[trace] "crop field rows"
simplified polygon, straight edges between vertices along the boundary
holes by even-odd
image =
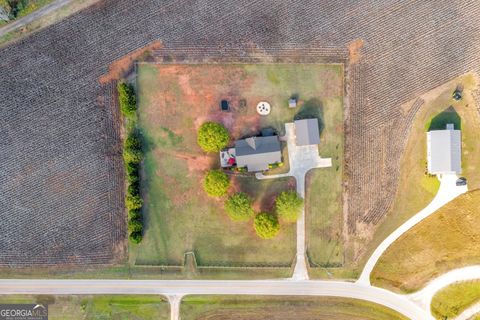
[[[112,62],[155,40],[161,40],[167,51],[171,48],[200,48],[209,56],[208,48],[223,48],[225,55],[232,48],[243,48],[248,54],[257,53],[261,61],[283,50],[292,52],[289,60],[306,59],[298,48],[310,48],[305,52],[314,52],[315,48],[326,48],[328,55],[358,39],[363,40],[358,61],[349,67],[347,83],[349,113],[346,125],[346,177],[349,232],[355,234],[358,223],[378,223],[391,206],[397,185],[399,161],[404,142],[404,133],[413,114],[403,115],[399,107],[403,103],[465,72],[480,69],[480,38],[480,1],[396,1],[324,2],[309,0],[294,4],[290,1],[226,1],[144,1],[106,0],[28,37],[0,49],[0,71],[5,74],[0,87],[0,118],[3,137],[0,158],[3,164],[0,181],[2,211],[0,216],[4,222],[0,228],[0,263],[10,265],[36,263],[39,255],[51,263],[98,262],[94,257],[113,257],[112,245],[122,233],[123,207],[118,128],[112,127],[118,118],[112,112],[112,102],[105,99],[105,108],[97,101],[109,87],[102,87],[97,81]],[[113,224],[119,227],[115,234],[111,230]],[[28,229],[34,236],[26,235]]]
[[[244,47],[231,47],[225,48],[210,46],[184,46],[181,44],[170,43],[162,49],[155,50],[152,52],[157,61],[164,63],[191,63],[195,64],[200,63],[215,63],[219,62],[226,63],[230,62],[233,63],[321,63],[329,62],[334,63],[345,62],[348,57],[348,51],[346,48],[330,47],[308,47],[300,48],[294,44],[287,44],[283,47],[277,46],[260,48],[251,46],[246,48]]]

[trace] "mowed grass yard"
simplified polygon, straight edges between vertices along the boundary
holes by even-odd
[[[29,295],[0,295],[0,304],[19,304],[23,303],[28,304],[39,303],[48,305],[49,320],[76,320],[80,319],[89,320],[101,320],[105,319],[128,320],[165,320],[170,319],[170,307],[168,301],[161,296],[149,295],[60,295],[56,296],[48,295],[37,296]]]
[[[198,147],[196,141],[198,127],[206,121],[222,122],[229,130],[233,139],[259,133],[261,128],[273,127],[281,136],[284,132],[284,122],[291,122],[298,113],[323,118],[333,107],[342,109],[343,81],[343,69],[341,65],[332,64],[306,65],[299,64],[259,65],[165,65],[139,64],[138,69],[138,82],[139,123],[147,144],[144,165],[143,196],[145,200],[144,212],[146,229],[143,242],[138,246],[132,246],[130,260],[132,264],[167,265],[182,265],[185,252],[194,251],[198,265],[252,266],[263,265],[291,266],[295,255],[295,224],[283,225],[280,234],[272,240],[261,240],[255,235],[252,222],[231,222],[223,210],[223,200],[208,198],[202,188],[202,180],[207,169],[219,167],[218,154],[205,154]],[[232,179],[232,191],[244,191],[253,197],[256,211],[272,211],[275,196],[281,191],[296,188],[293,178],[259,181],[252,177],[240,177]],[[269,101],[273,107],[270,115],[261,118],[254,109],[259,101]],[[300,106],[295,109],[288,109],[288,98],[294,94],[298,95]],[[219,106],[220,99],[229,99],[232,112],[221,112]],[[324,134],[332,127],[326,124]]]
[[[307,174],[306,191],[307,251],[310,263],[312,277],[326,277],[325,268],[332,268],[329,272],[339,277],[351,277],[350,273],[346,274],[342,268],[344,263],[344,245],[342,233],[343,225],[343,163],[344,138],[343,113],[343,100],[336,99],[323,108],[323,127],[319,149],[320,156],[327,158],[332,158],[332,167],[328,168],[314,169]]]
[[[434,197],[439,187],[438,178],[425,175],[427,161],[426,156],[426,132],[431,128],[444,128],[445,122],[456,122],[460,124],[462,133],[462,176],[467,178],[470,191],[480,187],[480,148],[478,148],[478,138],[480,134],[480,115],[471,92],[476,88],[478,81],[474,75],[470,73],[453,80],[421,96],[425,102],[415,116],[404,153],[401,160],[400,178],[395,200],[391,210],[375,232],[372,239],[365,243],[366,251],[363,255],[359,270],[370,256],[378,245],[392,232],[411,217],[426,206]],[[463,98],[459,101],[452,100],[452,93],[458,85],[463,86]],[[403,107],[407,108],[413,104],[412,101]]]
[[[349,320],[353,319],[360,320],[398,320],[407,318],[388,308],[372,303],[360,300],[329,297],[295,297],[287,296],[283,297],[263,296],[187,296],[182,300],[180,313],[183,320],[203,320],[207,319],[236,320],[242,319],[247,320],[272,320],[276,319],[281,320],[313,319],[320,320]]]
[[[461,195],[419,223],[393,243],[382,256],[373,270],[371,276],[371,281],[373,285],[397,291],[409,293],[420,289],[430,280],[450,270],[480,263],[480,189]]]
[[[459,315],[465,310],[476,303],[480,302],[480,280],[470,281],[460,282],[449,286],[439,291],[432,299],[431,308],[432,314],[438,319],[444,320],[445,319],[453,319]],[[480,316],[479,314],[475,320]]]

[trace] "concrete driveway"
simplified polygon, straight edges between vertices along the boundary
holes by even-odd
[[[367,262],[360,277],[357,281],[359,283],[366,284],[370,284],[370,275],[375,265],[381,256],[393,242],[399,238],[404,233],[421,221],[458,196],[468,191],[467,186],[456,186],[457,175],[453,174],[439,176],[440,183],[440,187],[434,199],[424,208],[403,224],[387,237],[376,249]]]
[[[275,175],[264,175],[260,173],[255,174],[257,179],[271,179],[285,177],[294,177],[296,180],[297,193],[303,198],[305,198],[305,176],[310,169],[332,167],[332,162],[331,158],[321,158],[318,149],[318,145],[300,146],[296,145],[295,127],[294,123],[285,123],[286,132],[285,139],[287,143],[289,162],[290,167],[288,173]],[[305,208],[303,208],[301,215],[297,221],[297,246],[296,263],[292,279],[297,280],[304,280],[308,279],[308,272],[306,264],[305,233]]]

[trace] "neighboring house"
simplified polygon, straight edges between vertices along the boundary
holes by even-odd
[[[281,161],[281,149],[280,142],[277,135],[273,135],[271,136],[250,137],[248,138],[235,141],[235,155],[237,167],[246,167],[249,172],[263,171],[269,169],[269,164],[280,163]]]
[[[454,124],[446,124],[446,130],[436,130],[427,132],[427,150],[428,172],[431,174],[442,174],[453,173],[457,174],[461,173],[461,130],[454,130]]]
[[[307,119],[297,120],[294,122],[295,126],[296,138],[296,144],[299,146],[311,145],[315,145],[320,143],[320,136],[319,132],[318,119],[315,118],[311,119]]]

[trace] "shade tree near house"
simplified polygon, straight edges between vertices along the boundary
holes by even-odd
[[[202,124],[198,131],[197,141],[200,147],[206,152],[218,152],[222,149],[226,147],[230,139],[229,133],[226,128],[222,125],[218,123],[212,122],[206,122]]]
[[[225,203],[225,210],[232,220],[237,221],[247,220],[254,216],[254,211],[252,207],[252,201],[250,197],[246,194],[242,192],[238,192],[228,198]]]
[[[214,197],[220,197],[226,195],[227,192],[230,185],[230,181],[228,176],[223,171],[219,170],[211,170],[206,174],[203,185],[205,191],[209,196]]]
[[[290,190],[292,191],[285,191],[280,194],[276,199],[275,204],[276,211],[281,219],[287,222],[296,222],[302,210],[304,201],[301,197],[299,197],[296,191]]]
[[[265,212],[263,212],[256,215],[254,221],[254,228],[258,236],[263,239],[270,239],[275,237],[279,233],[280,229],[280,225],[276,216]]]

